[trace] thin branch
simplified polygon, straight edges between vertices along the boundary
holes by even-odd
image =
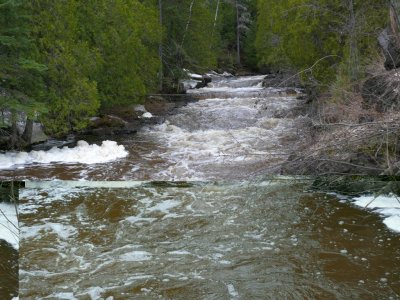
[[[337,57],[342,58],[341,56],[337,55],[328,55],[319,59],[310,67],[299,72],[285,80],[280,83],[277,87],[280,87],[285,83],[299,75],[308,71],[312,71],[312,70],[317,64],[323,60],[324,60],[331,57]]]

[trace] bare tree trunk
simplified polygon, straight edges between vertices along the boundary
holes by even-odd
[[[237,65],[239,66],[241,65],[240,50],[240,35],[239,18],[239,13],[238,0],[235,0],[236,14],[236,30],[237,48]]]
[[[213,35],[216,27],[217,21],[219,10],[220,0],[217,1],[217,5],[216,7],[214,20],[213,29]]]
[[[192,11],[195,0],[192,0],[191,4],[190,5],[189,12],[189,16],[186,26],[182,39],[181,46],[182,47],[184,43],[187,32],[191,21]]]
[[[350,18],[349,23],[350,31],[350,39],[349,43],[350,51],[350,66],[349,64],[351,80],[355,81],[356,80],[358,79],[359,62],[358,49],[357,41],[356,26],[356,19],[355,15],[354,10],[353,0],[349,0],[349,6]]]
[[[159,90],[162,91],[163,87],[163,35],[161,30],[161,33],[159,48],[158,50],[159,52],[160,66],[159,73]],[[159,23],[162,31],[163,21],[162,4],[162,0],[158,0],[159,10]]]

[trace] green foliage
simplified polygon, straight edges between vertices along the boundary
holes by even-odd
[[[119,1],[103,0],[101,1],[89,1],[81,4],[81,28],[86,35],[84,40],[89,40],[92,48],[96,49],[100,57],[98,70],[92,73],[92,77],[97,81],[99,92],[103,106],[111,106],[117,104],[131,104],[137,102],[150,91],[154,90],[157,84],[157,74],[160,63],[157,50],[161,32],[158,22],[158,18],[156,9],[142,4],[138,1]]]
[[[157,47],[160,37],[160,29],[155,8],[144,5],[139,1],[107,0],[77,1],[79,0],[63,1],[37,0],[32,2],[32,11],[35,16],[33,33],[37,44],[40,61],[48,67],[45,77],[46,87],[43,98],[48,108],[48,113],[43,115],[41,119],[49,132],[60,134],[73,130],[78,130],[86,126],[89,117],[95,114],[101,105],[105,107],[121,104],[133,104],[141,101],[142,97],[155,88],[159,66]]]
[[[321,1],[311,0],[292,0],[288,1],[266,0],[258,0],[258,24],[256,42],[257,54],[260,66],[265,65],[273,69],[292,68],[296,70],[303,70],[313,67],[303,74],[304,79],[324,84],[334,81],[340,68],[347,67],[347,72],[353,80],[360,76],[360,66],[366,58],[375,50],[377,31],[386,26],[387,2],[382,0],[354,1],[348,0],[325,0]]]
[[[91,77],[91,72],[97,68],[98,60],[98,55],[96,51],[90,48],[87,41],[80,39],[79,8],[78,1],[61,1],[39,0],[32,2],[32,10],[34,14],[34,33],[40,55],[41,62],[48,66],[48,70],[45,76],[46,87],[44,99],[48,108],[48,113],[41,116],[41,120],[45,125],[48,131],[54,133],[64,133],[70,130],[76,130],[83,127],[87,118],[95,113],[99,106],[99,99],[95,81]]]
[[[163,49],[162,58],[163,58],[165,81],[172,81],[172,84],[182,77],[182,69],[187,68],[199,72],[207,71],[217,66],[218,46],[218,32],[214,25],[214,13],[216,3],[206,1],[186,0],[184,1],[163,1],[162,11],[163,27]]]
[[[45,66],[36,62],[33,56],[35,52],[35,48],[29,37],[30,21],[30,12],[25,1],[12,0],[4,1],[0,1],[0,109],[13,113],[13,120],[7,120],[15,122],[16,112],[25,112],[30,118],[34,118],[38,112],[44,111],[44,107],[40,102],[41,88],[43,88],[41,77],[41,73],[46,70]],[[2,120],[1,125],[9,125]]]

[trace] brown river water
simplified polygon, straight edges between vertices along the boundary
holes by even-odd
[[[21,242],[20,247],[20,299],[305,299],[400,299],[400,235],[387,229],[378,215],[353,206],[349,201],[335,195],[309,190],[312,180],[279,177],[251,182],[181,182],[55,182],[29,183],[21,194],[20,207]]]

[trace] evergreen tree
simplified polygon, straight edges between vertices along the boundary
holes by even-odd
[[[266,65],[273,69],[293,68],[299,70],[309,70],[303,74],[304,79],[322,83],[332,82],[336,78],[336,74],[340,72],[353,80],[357,79],[360,74],[359,67],[374,48],[376,44],[375,39],[379,30],[385,26],[386,21],[387,3],[382,0],[377,1],[337,0],[331,1],[325,0],[321,1],[311,0],[292,0],[283,2],[275,0],[258,0],[258,13],[259,11],[256,45],[260,65]]]
[[[0,109],[7,114],[7,124],[2,120],[1,125],[6,126],[12,125],[10,148],[16,146],[18,135],[16,123],[22,112],[30,119],[35,118],[37,113],[45,109],[40,103],[41,89],[42,88],[40,74],[45,70],[45,66],[38,64],[34,59],[35,50],[30,38],[30,12],[25,1],[19,0],[8,0],[6,1],[0,1]]]
[[[48,66],[48,70],[45,77],[46,91],[44,98],[48,109],[47,115],[42,115],[41,119],[45,126],[47,131],[54,133],[65,133],[71,130],[77,130],[83,128],[87,123],[87,118],[96,113],[100,103],[97,88],[97,84],[92,75],[98,67],[100,55],[96,49],[91,49],[88,41],[83,39],[79,19],[79,1],[72,0],[68,1],[36,0],[31,2],[34,16],[34,35],[40,55],[41,62]]]
[[[143,4],[138,1],[108,0],[81,2],[80,15],[81,29],[85,34],[84,40],[88,41],[91,48],[95,49],[99,55],[99,68],[91,76],[96,80],[102,106],[111,106],[117,104],[130,104],[140,102],[147,93],[156,89],[158,82],[157,74],[159,70],[159,63],[158,46],[161,32],[156,8]]]
[[[218,35],[216,31],[215,20],[215,4],[207,1],[193,0],[178,1],[172,0],[170,1],[163,1],[161,15],[162,13],[163,37],[163,54],[164,72],[167,78],[173,81],[172,84],[178,79],[183,76],[182,69],[187,68],[200,72],[206,71],[217,66],[217,61],[218,51],[217,47]]]

